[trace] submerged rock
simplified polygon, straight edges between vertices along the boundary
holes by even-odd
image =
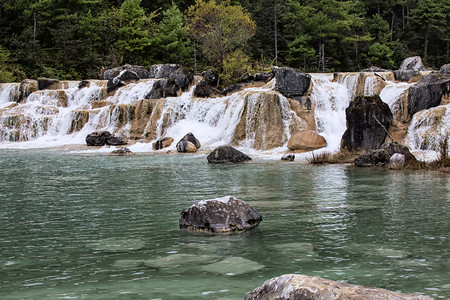
[[[293,154],[289,153],[291,154],[286,154],[282,156],[281,160],[286,161],[294,161],[295,159],[295,154]]]
[[[363,300],[383,299],[424,300],[433,299],[425,296],[414,294],[406,294],[389,291],[384,289],[367,287],[340,282],[309,276],[292,274],[289,274],[270,279],[265,282],[261,286],[246,294],[244,300],[260,300],[267,299],[290,300],[298,299],[307,300],[333,300],[337,299],[348,300],[352,299]]]
[[[440,105],[442,100],[442,95],[450,95],[450,75],[446,74],[432,73],[434,74],[429,74],[422,77],[417,84],[414,85],[409,88],[408,97],[408,113],[410,117],[420,110],[432,108]]]
[[[173,143],[174,139],[170,137],[165,137],[159,140],[158,140],[152,144],[152,149],[156,151],[159,150],[163,149],[168,147]]]
[[[228,145],[223,145],[225,146],[220,146],[213,150],[207,157],[208,162],[211,163],[237,163],[244,162],[252,160],[251,158],[242,152]]]
[[[117,156],[126,155],[131,155],[134,153],[131,150],[126,147],[118,149],[117,149],[111,152],[110,154],[113,155],[119,155]]]
[[[274,68],[275,77],[276,79],[275,90],[278,91],[286,97],[290,98],[294,98],[304,96],[308,90],[310,86],[311,80],[311,76],[295,68],[290,68],[285,67],[281,68]]]
[[[228,196],[221,198],[206,200],[198,202],[187,209],[182,211],[179,221],[180,229],[187,229],[193,231],[200,231],[218,233],[226,233],[247,230],[258,226],[262,220],[262,216],[252,207],[243,201],[233,197]]]
[[[308,130],[304,131],[300,131],[290,137],[287,147],[291,150],[311,151],[328,146],[324,137],[320,135],[316,132],[312,130]]]
[[[151,90],[145,97],[145,99],[159,99],[169,97],[177,97],[181,94],[181,90],[180,86],[177,85],[173,79],[163,79],[156,81],[153,85]]]
[[[367,167],[379,165],[379,166],[383,166],[389,163],[393,155],[397,153],[403,155],[406,164],[416,163],[417,161],[413,154],[412,155],[407,147],[394,142],[389,142],[383,144],[380,149],[373,150],[355,159],[354,164],[359,167]]]
[[[379,96],[372,96],[370,97],[358,97],[350,103],[349,107],[346,110],[347,128],[342,137],[341,148],[352,151],[378,149],[383,143],[387,135],[387,131],[392,123],[393,117],[392,113],[388,105],[381,100]]]
[[[222,275],[234,276],[232,275],[239,275],[254,272],[264,268],[265,266],[257,262],[253,261],[240,257],[229,257],[222,261],[207,265],[202,267],[201,270]]]
[[[94,249],[97,250],[108,252],[123,252],[134,251],[139,250],[145,247],[145,245],[144,241],[137,239],[123,239],[110,238],[102,240],[101,240],[94,244]]]

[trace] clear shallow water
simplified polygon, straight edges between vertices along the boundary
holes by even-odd
[[[83,155],[42,150],[3,150],[0,159],[0,299],[242,299],[244,294],[270,278],[288,273],[298,273],[405,292],[418,292],[438,298],[450,298],[450,176],[438,173],[389,171],[378,169],[358,169],[344,165],[312,166],[295,162],[261,161],[240,165],[209,165],[204,156],[187,156],[183,155],[118,157],[103,155]],[[263,215],[264,220],[256,230],[237,235],[223,236],[192,235],[178,229],[179,212],[197,201],[231,194],[250,203]],[[224,260],[238,264],[237,268],[223,267]]]

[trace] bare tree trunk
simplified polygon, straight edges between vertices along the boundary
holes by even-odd
[[[37,30],[37,22],[36,13],[33,9],[33,43],[36,44]]]
[[[425,34],[424,49],[424,60],[427,61],[428,55],[428,32],[427,30]]]
[[[394,25],[395,15],[394,10],[392,10],[392,16],[391,25],[391,29],[390,42],[394,41],[393,40]]]
[[[278,49],[277,32],[277,2],[278,1],[274,0],[274,42],[275,52],[275,56],[274,61],[275,59],[275,65],[278,65]]]

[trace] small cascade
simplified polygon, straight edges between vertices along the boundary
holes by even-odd
[[[20,92],[20,83],[0,83],[0,109],[9,105],[13,102],[17,102],[19,100]]]
[[[364,96],[373,96],[377,94],[376,88],[377,86],[377,77],[374,75],[370,75],[372,76],[365,76],[364,85]]]
[[[339,150],[341,138],[346,129],[346,119],[345,110],[348,106],[353,95],[353,89],[358,77],[352,76],[344,77],[337,82],[332,81],[331,75],[316,74],[312,76],[313,86],[311,97],[315,105],[315,114],[316,126],[318,133],[325,137],[328,145],[327,149],[331,151],[335,151]]]
[[[332,81],[335,81],[340,84],[344,85],[344,86],[349,92],[350,97],[350,101],[356,97],[357,95],[357,90],[359,78],[360,77],[359,73],[338,73],[336,78]]]
[[[386,86],[380,93],[380,97],[382,101],[388,104],[394,116],[394,119],[401,122],[405,122],[409,121],[409,115],[407,111],[407,93],[409,88],[412,84],[402,82],[400,83],[388,82]]]
[[[417,113],[413,116],[406,140],[406,144],[413,151],[417,150],[434,151],[438,152],[444,138],[450,139],[450,104],[447,104],[421,111]]]

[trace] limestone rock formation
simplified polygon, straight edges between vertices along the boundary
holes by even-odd
[[[310,151],[325,147],[328,145],[324,137],[320,135],[316,132],[312,130],[301,131],[296,133],[289,139],[287,147],[291,150]]]
[[[433,298],[415,294],[406,294],[394,292],[379,288],[367,287],[329,280],[320,278],[294,274],[281,275],[283,276],[270,279],[265,282],[261,286],[246,294],[244,300],[267,300],[271,299],[284,300],[294,300],[298,299],[307,300],[372,300],[378,299],[393,300],[430,300]]]
[[[126,147],[118,149],[117,149],[111,152],[110,155],[124,156],[125,155],[131,155],[134,153],[131,150]]]
[[[194,76],[192,72],[188,69],[184,67],[183,68],[179,68],[174,70],[170,73],[169,72],[168,78],[173,80],[177,86],[178,85],[181,89],[183,91],[188,90],[192,83],[194,79]]]
[[[38,90],[52,89],[56,89],[60,87],[59,86],[60,81],[57,79],[42,78],[38,78],[37,80],[38,86]]]
[[[169,74],[173,71],[179,68],[180,68],[180,66],[176,64],[155,64],[150,67],[150,74],[149,78],[153,78],[157,79],[164,78],[168,78]]]
[[[445,74],[434,73],[423,76],[418,83],[410,87],[408,95],[408,113],[411,118],[416,112],[421,110],[426,109],[440,105],[444,95],[448,96],[450,93],[450,74]]]
[[[376,149],[384,143],[387,134],[385,130],[388,130],[393,120],[393,115],[388,105],[381,100],[379,96],[375,96],[371,97],[358,97],[350,103],[349,107],[346,110],[347,128],[342,137],[341,144],[341,148],[352,151]]]
[[[151,91],[144,97],[147,99],[159,99],[169,97],[176,97],[181,95],[181,90],[180,86],[176,84],[175,80],[168,78],[170,79],[163,79],[156,81],[153,85]]]
[[[142,66],[125,64],[127,65],[119,67],[106,70],[103,74],[103,79],[106,80],[110,80],[118,76],[124,70],[133,72],[137,75],[139,79],[146,79],[150,77],[150,75],[149,71]]]
[[[234,197],[229,196],[221,198],[213,199],[201,201],[196,203],[189,208],[181,212],[179,223],[180,229],[187,229],[193,231],[200,231],[218,233],[227,233],[247,230],[256,227],[262,221],[262,217],[255,209],[245,202]]]
[[[170,137],[165,137],[163,138],[158,140],[152,144],[152,149],[156,151],[159,150],[163,149],[168,147],[173,143],[174,139]]]
[[[311,80],[311,76],[297,69],[293,68],[281,67],[283,68],[274,68],[273,70],[275,74],[276,82],[274,89],[282,94],[286,97],[290,98],[294,98],[304,96],[308,90],[310,86]]]
[[[124,145],[128,143],[127,139],[123,137],[120,137],[112,135],[109,131],[97,131],[91,133],[86,136],[86,140],[87,146],[96,146],[113,145],[117,146],[118,145]]]
[[[228,145],[223,145],[225,146],[220,146],[213,150],[207,157],[208,162],[211,163],[239,163],[248,161],[252,160],[251,158],[242,152]]]
[[[394,154],[400,154],[404,156],[405,164],[417,163],[417,161],[413,154],[412,155],[407,147],[394,142],[389,142],[383,144],[380,149],[373,150],[355,159],[354,164],[359,167],[384,166],[390,162],[391,158]]]
[[[20,92],[18,99],[15,101],[19,102],[28,97],[30,94],[39,90],[39,85],[37,80],[25,79],[20,83],[19,90],[19,94]]]

